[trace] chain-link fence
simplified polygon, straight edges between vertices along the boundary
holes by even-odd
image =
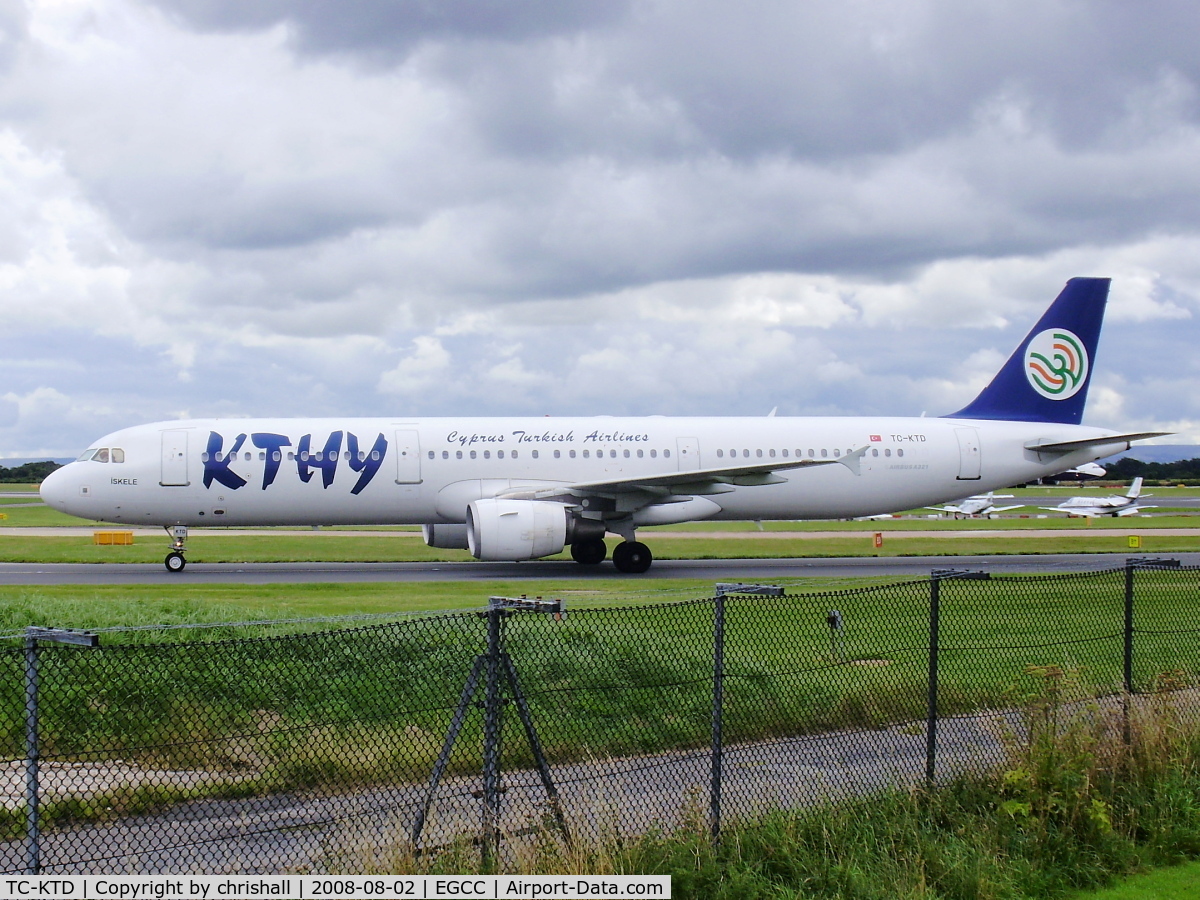
[[[1200,569],[1133,559],[1121,569],[1061,576],[988,578],[982,573],[936,572],[927,580],[804,595],[729,585],[703,600],[565,611],[557,605],[496,600],[485,610],[257,638],[179,640],[34,629],[0,649],[0,716],[3,744],[0,868],[8,872],[347,872],[386,868],[395,855],[474,840],[486,856],[539,832],[581,842],[695,821],[718,834],[723,822],[995,766],[1022,725],[1018,714],[1029,679],[1055,671],[1100,698],[1170,690],[1186,714],[1200,718]]]

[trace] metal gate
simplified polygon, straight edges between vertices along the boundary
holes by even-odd
[[[187,430],[167,430],[162,432],[161,446],[162,452],[160,485],[165,486],[185,486],[189,485],[187,466]]]

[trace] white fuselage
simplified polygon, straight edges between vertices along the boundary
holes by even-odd
[[[609,418],[399,418],[209,419],[154,423],[114,432],[92,445],[110,461],[78,460],[52,474],[43,485],[43,497],[54,507],[79,517],[137,525],[290,525],[463,523],[471,501],[515,490],[644,477],[687,470],[812,459],[839,459],[865,447],[856,467],[839,464],[780,470],[778,483],[724,486],[720,492],[645,506],[636,524],[664,524],[704,518],[731,520],[848,518],[910,509],[1016,484],[1110,455],[1128,446],[1125,440],[1057,454],[1025,449],[1027,444],[1107,436],[1113,432],[1086,426],[941,418]],[[335,460],[324,448],[338,447]]]

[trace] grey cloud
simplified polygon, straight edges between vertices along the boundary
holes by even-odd
[[[385,61],[402,60],[416,46],[425,41],[484,41],[519,42],[609,25],[626,17],[632,0],[589,0],[580,4],[555,0],[384,0],[264,0],[248,3],[230,3],[225,0],[150,0],[197,29],[219,31],[256,30],[287,22],[292,28],[298,51],[310,54],[352,54]]]
[[[26,36],[28,21],[28,11],[23,3],[18,0],[0,0],[0,74],[4,73],[10,66],[20,44]]]

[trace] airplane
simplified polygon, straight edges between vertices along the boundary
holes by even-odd
[[[1065,482],[1080,484],[1084,482],[1104,477],[1107,470],[1103,467],[1095,463],[1087,463],[1050,476],[1039,479],[1039,484],[1055,484]]]
[[[82,518],[131,525],[162,525],[173,541],[163,563],[171,573],[185,570],[187,529],[204,526],[278,526],[420,524],[428,546],[467,550],[479,560],[518,561],[553,556],[569,546],[572,559],[591,567],[607,557],[606,534],[621,538],[612,551],[613,565],[623,573],[644,573],[652,563],[652,550],[636,538],[638,528],[695,521],[847,518],[901,511],[962,497],[967,486],[979,493],[1027,481],[1120,452],[1132,442],[1164,433],[1124,433],[1081,425],[1110,279],[1072,278],[989,384],[963,409],[942,417],[722,417],[420,418],[400,415],[372,418],[214,418],[159,422],[113,431],[43,481],[40,495],[49,506]]]
[[[1125,495],[1098,498],[1075,496],[1054,507],[1042,507],[1042,509],[1055,512],[1064,512],[1071,516],[1077,516],[1090,518],[1103,516],[1122,517],[1135,514],[1144,509],[1156,508],[1156,506],[1139,503],[1143,478],[1140,476],[1135,478]]]
[[[978,517],[991,518],[994,514],[1020,508],[1025,504],[1019,504],[996,507],[994,503],[995,499],[1006,499],[1015,497],[1010,494],[996,494],[990,491],[985,494],[973,495],[943,506],[930,506],[925,508],[948,514],[953,514],[956,519],[962,516],[969,518]]]

